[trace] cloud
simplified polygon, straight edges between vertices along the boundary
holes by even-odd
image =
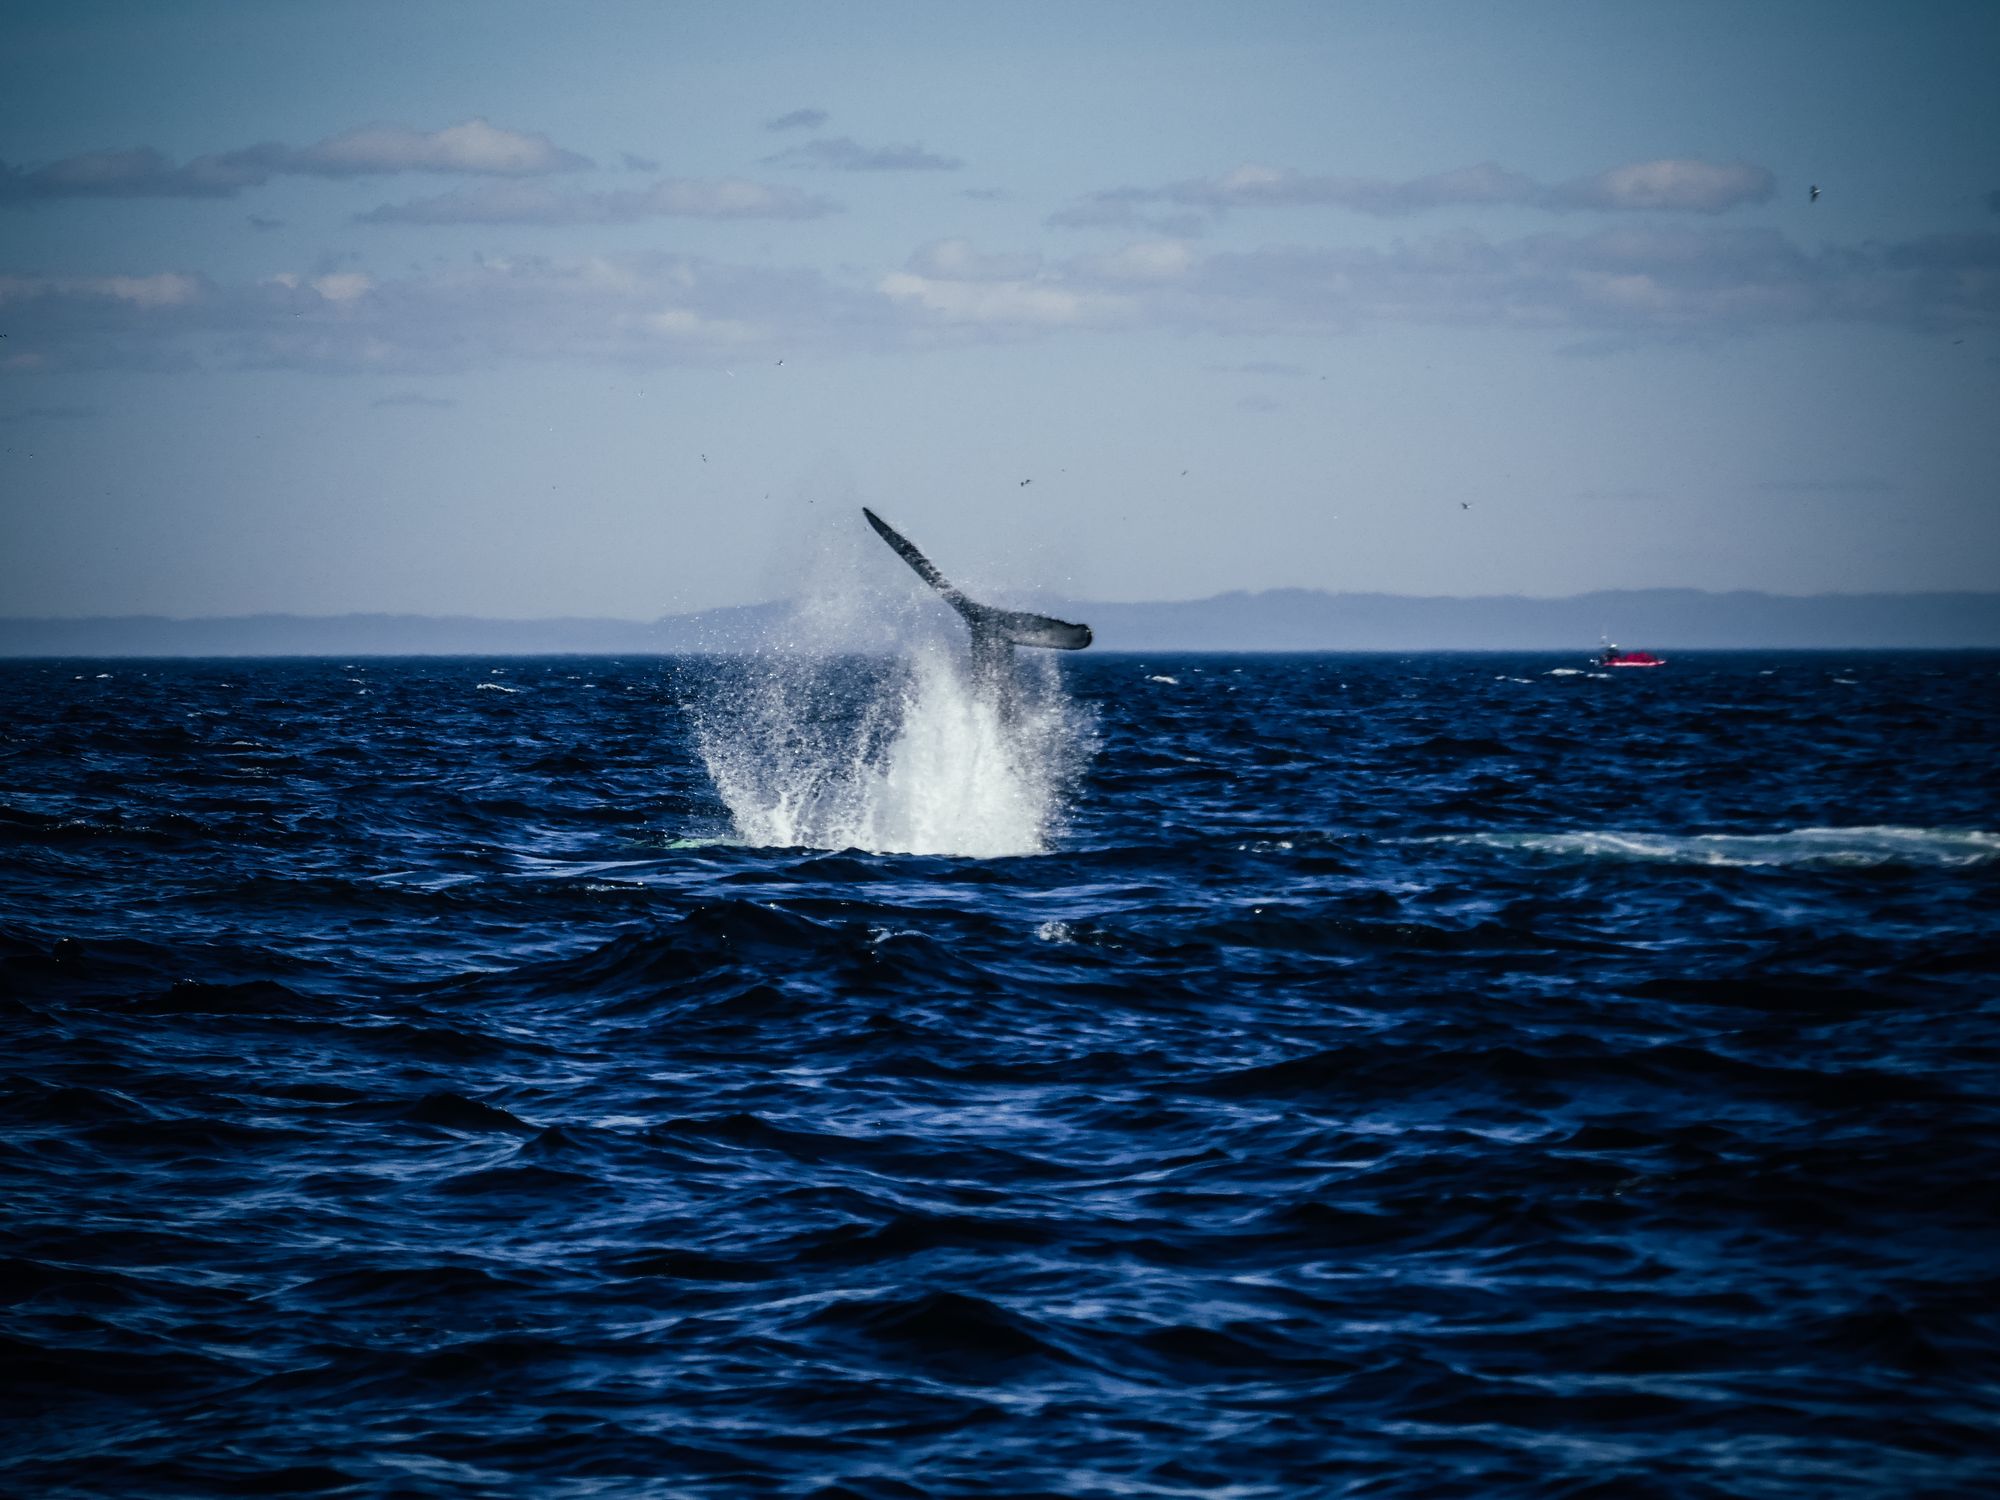
[[[1804,248],[1776,230],[1631,224],[1495,240],[1464,232],[1380,246],[1279,245],[1210,253],[1186,241],[1147,241],[1066,261],[939,240],[870,281],[658,252],[580,258],[467,258],[392,276],[345,264],[226,285],[174,269],[121,276],[0,275],[8,365],[18,369],[274,368],[431,374],[542,360],[633,366],[732,365],[747,352],[844,354],[1128,330],[1236,337],[1326,338],[1377,325],[1525,331],[1613,348],[1732,338],[1785,327],[1862,324],[1931,332],[2000,322],[2000,233]],[[1240,373],[1289,373],[1275,365],[1240,367]]]
[[[1045,270],[1040,256],[1031,253],[983,254],[962,238],[928,244],[912,255],[908,270],[882,277],[877,290],[918,327],[1015,333],[1028,329],[1118,326],[1129,322],[1138,309],[1133,300],[1122,292],[1084,285],[1057,270]]]
[[[188,369],[198,363],[195,345],[219,289],[202,279],[183,272],[159,272],[148,275],[84,276],[0,275],[0,306],[10,335],[0,370],[37,372],[51,369],[89,367],[160,371]]]
[[[651,367],[732,363],[747,349],[791,352],[884,349],[895,346],[902,320],[884,296],[835,285],[814,272],[728,264],[651,251],[612,258],[478,257],[381,279],[356,270],[289,272],[251,282],[218,285],[186,277],[201,293],[189,302],[124,297],[88,278],[0,277],[0,296],[11,338],[36,368],[251,369],[437,374],[544,360]],[[167,281],[175,272],[155,278],[116,278],[122,282]]]
[[[637,191],[583,192],[559,190],[541,183],[489,183],[399,204],[385,205],[356,216],[359,222],[382,224],[518,224],[561,225],[629,223],[656,216],[716,219],[811,219],[842,211],[838,202],[785,187],[770,186],[740,179],[666,179]]]
[[[377,283],[367,273],[350,271],[331,273],[310,279],[306,284],[326,302],[337,304],[349,303],[365,297],[376,288]]]
[[[830,117],[827,111],[817,108],[800,108],[766,121],[763,127],[768,131],[786,131],[818,128],[826,123]]]
[[[1042,258],[1035,253],[981,254],[964,238],[954,238],[934,242],[919,249],[910,259],[907,269],[922,276],[945,279],[988,281],[993,280],[1021,280],[1034,276],[1041,268]]]
[[[1073,263],[1078,273],[1091,279],[1125,283],[1168,283],[1184,279],[1199,261],[1194,247],[1184,241],[1170,239],[1133,243],[1109,254],[1086,257]]]
[[[1128,300],[1054,285],[1017,280],[969,281],[925,277],[909,273],[895,273],[881,279],[880,290],[887,298],[927,321],[944,325],[1010,328],[1105,325],[1128,321],[1132,306]]]
[[[1665,159],[1619,166],[1587,178],[1549,185],[1489,162],[1409,180],[1317,175],[1247,163],[1217,177],[1188,179],[1159,188],[1120,187],[1093,193],[1051,215],[1047,222],[1054,227],[1162,230],[1163,221],[1149,206],[1168,203],[1212,218],[1239,207],[1336,207],[1378,216],[1404,216],[1447,207],[1516,206],[1555,212],[1663,211],[1717,214],[1738,206],[1768,201],[1775,193],[1775,177],[1766,169],[1743,163],[1720,164],[1694,159]]]
[[[195,301],[203,294],[203,283],[196,277],[180,272],[162,272],[144,276],[50,277],[0,274],[0,306],[21,305],[43,297],[122,303],[138,308],[151,309],[183,306]]]
[[[866,147],[846,137],[805,142],[763,159],[765,165],[848,171],[947,171],[961,168],[963,163],[958,159],[935,154],[916,144],[895,144],[878,147]]]
[[[406,408],[447,409],[456,407],[457,403],[454,399],[436,397],[416,392],[401,392],[372,400],[370,406],[377,409],[402,407]]]
[[[1489,163],[1408,181],[1308,175],[1286,170],[1246,164],[1216,178],[1184,180],[1158,192],[1166,200],[1218,213],[1228,208],[1256,206],[1338,206],[1378,215],[1406,214],[1446,205],[1478,205],[1529,201],[1538,190],[1533,181]]]
[[[1188,211],[1159,213],[1147,211],[1145,205],[1159,201],[1157,193],[1142,189],[1122,188],[1093,193],[1047,216],[1047,225],[1060,228],[1101,229],[1184,238],[1198,236],[1208,228],[1209,219],[1202,213]]]
[[[228,197],[282,175],[343,178],[417,171],[481,176],[522,177],[582,169],[593,165],[587,158],[554,145],[545,135],[508,131],[476,118],[431,133],[394,125],[373,125],[341,133],[303,148],[267,143],[195,158],[178,166],[152,147],[87,152],[29,170],[0,163],[0,203],[23,203],[77,198]]]
[[[1774,230],[1623,226],[1582,234],[1547,233],[1498,242],[1465,232],[1381,247],[1282,246],[1200,255],[1184,242],[1132,246],[1108,256],[1085,256],[1044,271],[1043,280],[1118,291],[1141,299],[1147,325],[1242,334],[1328,335],[1376,324],[1422,324],[1545,330],[1638,343],[1713,339],[1808,323],[1876,323],[1931,330],[1987,323],[2000,317],[2000,236],[1933,236],[1900,244],[1834,247],[1810,253]]]
[[[1718,214],[1742,205],[1768,202],[1776,193],[1776,179],[1769,170],[1744,163],[1721,164],[1689,159],[1668,159],[1617,167],[1591,177],[1540,191],[1537,205],[1555,209],[1584,209],[1608,211],[1644,210]]]
[[[226,197],[266,180],[271,173],[222,157],[203,157],[177,167],[159,151],[144,146],[122,150],[103,150],[79,154],[31,170],[0,164],[0,204],[66,199],[142,197]]]
[[[514,132],[492,126],[480,117],[434,132],[421,132],[403,126],[375,125],[339,134],[308,147],[256,146],[229,156],[265,165],[271,172],[332,177],[390,174],[410,171],[514,177],[542,175],[591,167],[590,159],[558,147],[542,134]]]

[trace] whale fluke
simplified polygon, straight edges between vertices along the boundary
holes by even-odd
[[[873,529],[924,581],[941,594],[965,620],[971,633],[975,660],[987,660],[999,646],[1024,646],[1064,650],[1080,650],[1092,644],[1090,627],[1024,611],[1004,610],[972,601],[959,592],[912,543],[865,506],[862,512]]]

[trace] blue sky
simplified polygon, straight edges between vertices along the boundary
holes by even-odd
[[[2000,585],[2000,8],[1989,4],[1043,5],[11,5],[0,14],[10,77],[0,114],[0,614],[409,612],[639,617],[767,597],[798,587],[817,543],[876,507],[960,575],[1087,598],[1173,598],[1276,585],[1465,595],[1664,585],[1808,592]]]

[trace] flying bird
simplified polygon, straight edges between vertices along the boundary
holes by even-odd
[[[1820,189],[1816,184],[1809,187],[1809,202],[1816,202],[1822,193]]]
[[[1460,502],[1462,510],[1470,510],[1470,502]]]

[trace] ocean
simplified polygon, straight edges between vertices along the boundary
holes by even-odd
[[[1659,670],[1602,672],[1577,655],[1035,656],[1006,701],[975,693],[945,651],[869,657],[7,661],[0,671],[0,1493],[16,1496],[802,1496],[1909,1497],[2000,1492],[2000,653],[1673,654]]]

